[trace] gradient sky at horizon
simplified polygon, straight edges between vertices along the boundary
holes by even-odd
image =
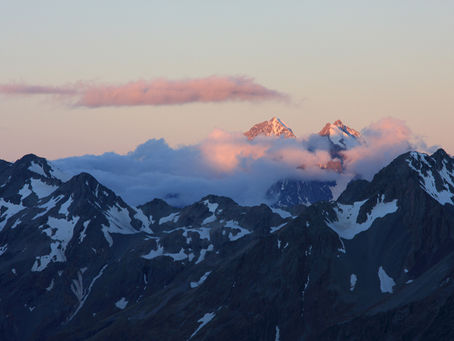
[[[248,76],[262,86],[290,95],[291,101],[195,103],[177,105],[104,107],[100,108],[74,107],[47,95],[0,95],[0,158],[12,161],[29,152],[52,159],[74,155],[95,154],[111,151],[125,153],[151,138],[164,138],[172,145],[195,143],[206,137],[215,127],[231,131],[244,131],[255,123],[277,116],[284,120],[298,136],[316,132],[327,122],[339,119],[358,130],[383,117],[391,116],[405,121],[415,133],[424,137],[428,143],[442,146],[454,155],[454,140],[451,135],[454,123],[454,1],[386,0],[378,2],[353,0],[340,1],[177,1],[18,1],[0,1],[0,84],[26,83],[47,86],[61,86],[87,82],[110,84],[124,84],[136,80],[205,78],[211,76]]]

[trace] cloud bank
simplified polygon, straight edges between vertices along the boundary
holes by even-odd
[[[6,84],[0,85],[0,94],[7,95],[64,95],[72,97],[72,105],[92,108],[105,107],[179,105],[190,103],[209,103],[233,101],[243,101],[254,102],[268,100],[287,100],[286,95],[257,83],[251,78],[240,76],[230,76],[226,77],[213,76],[204,78],[176,80],[158,79],[147,81],[143,80],[117,85],[79,83],[71,86],[50,87],[38,85],[16,84]]]
[[[364,143],[343,153],[344,169],[342,173],[320,167],[331,161],[339,161],[338,156],[332,156],[327,138],[314,134],[298,139],[289,139],[270,137],[260,137],[250,142],[243,134],[216,130],[204,140],[197,144],[175,148],[171,148],[163,139],[152,139],[125,155],[110,153],[99,155],[89,155],[55,160],[54,164],[64,171],[74,174],[84,171],[92,174],[102,183],[117,192],[128,202],[134,205],[142,204],[155,198],[162,198],[176,206],[183,206],[194,202],[208,194],[225,195],[244,205],[253,205],[266,202],[265,195],[270,186],[277,181],[284,178],[307,180],[334,180],[339,184],[335,190],[339,195],[350,179],[358,177],[370,180],[374,174],[397,156],[407,151],[424,148],[414,143],[415,137],[404,122],[389,118],[374,123],[362,130]]]

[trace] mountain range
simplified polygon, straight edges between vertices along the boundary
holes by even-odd
[[[297,205],[309,205],[321,201],[328,201],[333,199],[332,189],[336,186],[336,181],[323,181],[313,180],[305,181],[294,178],[285,178],[279,180],[270,186],[266,193],[266,197],[273,207],[284,208],[288,208]],[[341,120],[338,120],[333,123],[327,123],[318,134],[327,141],[332,160],[325,164],[321,164],[320,168],[342,173],[343,169],[344,159],[342,152],[350,149],[365,143],[359,132],[343,124]],[[248,131],[243,134],[250,140],[253,140],[259,136],[271,136],[283,138],[296,138],[292,130],[280,119],[273,117],[269,121],[265,121],[255,125]],[[304,169],[305,165],[303,163],[300,167]]]
[[[319,198],[312,203],[300,196],[301,205],[292,205],[286,209],[264,205],[242,207],[229,198],[210,195],[186,207],[176,208],[157,198],[134,208],[87,172],[70,177],[57,169],[53,163],[30,153],[13,163],[0,161],[0,339],[5,341],[30,340],[368,340],[454,340],[454,159],[440,149],[431,155],[413,151],[399,156],[375,174],[372,180],[353,180],[335,201]],[[335,154],[355,143],[362,143],[360,134],[338,121],[319,132],[331,141]],[[302,193],[309,193],[316,184],[300,183]]]

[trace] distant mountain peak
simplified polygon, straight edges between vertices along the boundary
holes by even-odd
[[[361,134],[357,131],[347,126],[340,120],[337,120],[333,123],[327,123],[318,134],[321,136],[327,136],[332,143],[342,149],[348,149],[356,145],[360,142]]]
[[[69,180],[70,176],[66,174],[61,171],[51,162],[45,159],[34,154],[26,154],[21,158],[17,160],[14,164],[9,164],[15,172],[26,172],[24,173],[27,177],[31,175],[32,177],[45,179],[62,181],[63,182]]]
[[[341,130],[344,134],[349,135],[356,137],[360,137],[361,135],[359,132],[343,124],[342,120],[337,120],[332,124],[328,122],[324,127],[319,133],[319,135],[324,136],[329,136],[338,133],[338,130]]]
[[[254,125],[250,130],[243,134],[250,140],[252,140],[256,137],[260,135],[267,136],[281,136],[287,138],[292,138],[296,137],[293,132],[283,121],[276,117],[272,117],[269,121],[265,121]]]

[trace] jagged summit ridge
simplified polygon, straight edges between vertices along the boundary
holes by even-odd
[[[357,131],[345,125],[341,120],[336,120],[333,124],[327,123],[318,134],[321,136],[327,136],[330,141],[336,146],[342,149],[349,149],[355,146],[360,142],[361,134]]]
[[[281,136],[287,138],[294,138],[296,137],[293,132],[283,121],[276,117],[272,117],[269,121],[265,121],[257,124],[253,126],[250,130],[243,134],[250,140],[252,140],[256,137],[260,135],[267,136]]]
[[[331,135],[335,133],[339,130],[340,130],[346,134],[349,135],[356,137],[360,137],[361,135],[359,132],[345,125],[341,120],[337,120],[332,124],[328,122],[324,127],[319,133],[319,135],[324,136]]]
[[[406,159],[408,165],[418,176],[420,187],[428,193],[433,198],[443,205],[449,204],[454,205],[454,160],[442,149],[440,149],[431,155],[414,151],[409,153]]]

